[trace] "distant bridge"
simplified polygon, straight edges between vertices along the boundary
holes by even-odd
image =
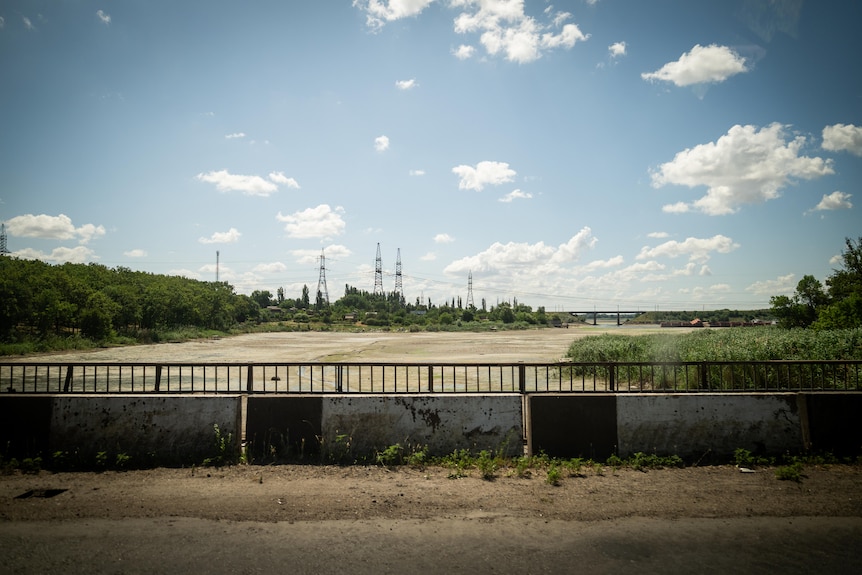
[[[629,311],[617,310],[606,311],[596,310],[591,310],[587,311],[570,311],[562,312],[574,316],[584,315],[589,316],[591,313],[593,319],[592,324],[597,326],[597,315],[616,315],[617,325],[622,325],[621,318],[622,315],[640,315],[647,312],[644,310]]]

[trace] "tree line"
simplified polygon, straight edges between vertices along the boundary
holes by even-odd
[[[793,296],[777,295],[770,299],[772,313],[778,320],[780,326],[788,328],[811,328],[820,330],[854,328],[862,327],[862,236],[856,240],[845,238],[845,246],[841,254],[841,268],[835,270],[825,279],[825,285],[812,275],[805,275],[798,283]]]

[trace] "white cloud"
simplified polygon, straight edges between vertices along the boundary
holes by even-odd
[[[271,274],[279,273],[283,272],[287,270],[287,266],[281,262],[272,262],[270,263],[262,263],[255,266],[252,271],[256,273]]]
[[[133,249],[122,253],[127,257],[134,258],[138,258],[145,257],[148,255],[146,251],[142,249]]]
[[[408,80],[400,80],[395,83],[396,87],[400,90],[406,91],[418,86],[418,85],[415,79],[410,79]]]
[[[201,237],[198,241],[204,244],[215,244],[234,243],[238,242],[241,235],[242,235],[239,231],[232,227],[226,232],[214,232],[210,238]]]
[[[549,8],[543,12],[548,21],[540,22],[525,13],[523,0],[450,0],[447,6],[461,10],[454,22],[454,32],[461,34],[479,34],[479,40],[489,55],[503,54],[509,62],[528,63],[540,58],[545,51],[561,48],[572,48],[576,42],[586,40],[589,36],[580,31],[577,25],[564,22],[572,16],[566,12],[554,12]],[[420,14],[434,0],[354,0],[353,5],[366,13],[366,20],[369,27],[379,29],[388,22]],[[470,58],[475,51],[471,46],[461,45],[451,53],[460,59]]]
[[[850,200],[853,195],[839,191],[836,191],[828,195],[824,194],[820,202],[811,211],[821,211],[845,209],[851,209],[853,206]]]
[[[1,16],[0,17],[0,29],[3,29],[5,26],[5,18]]]
[[[226,134],[225,137],[227,139],[241,139],[246,137],[246,134],[243,132],[235,132],[237,133]]]
[[[822,133],[823,144],[822,145],[823,149],[831,151],[848,151],[853,154],[858,156],[862,156],[862,127],[853,125],[837,124],[824,127]]]
[[[43,239],[65,240],[78,239],[80,244],[86,244],[92,239],[103,236],[106,232],[104,227],[100,225],[86,224],[76,228],[69,217],[64,214],[53,216],[42,214],[37,215],[27,214],[14,217],[6,222],[7,231],[11,235],[19,237],[31,237]]]
[[[98,259],[92,250],[83,246],[77,246],[73,248],[61,247],[53,249],[51,253],[47,254],[38,250],[28,248],[14,252],[12,255],[18,258],[39,260],[54,264],[73,263],[85,263],[91,260]]]
[[[279,171],[280,172],[272,172],[267,176],[271,181],[277,184],[285,185],[289,188],[296,189],[301,189],[298,183],[295,179],[290,177],[286,177],[284,173]]]
[[[256,175],[247,175],[231,174],[226,170],[206,172],[195,176],[200,181],[216,184],[217,190],[224,192],[239,191],[246,195],[266,197],[278,191],[278,184],[286,184],[293,189],[300,186],[291,178],[286,178],[282,172],[271,172],[268,180]]]
[[[99,20],[106,25],[110,24],[112,20],[111,16],[103,11],[104,10],[98,9],[100,10],[97,10],[96,14]]]
[[[736,212],[741,205],[760,203],[779,197],[781,190],[795,178],[812,179],[833,173],[831,160],[799,155],[806,141],[801,135],[787,141],[784,125],[776,123],[759,130],[754,126],[735,126],[715,142],[699,145],[676,154],[673,160],[662,165],[652,175],[652,185],[656,188],[671,184],[691,187],[706,186],[708,190],[706,195],[690,204],[678,203],[662,207],[665,212],[679,213],[695,209],[710,215],[722,215]]]
[[[410,176],[424,176],[426,172],[425,171],[420,169],[415,169],[417,170],[409,170],[409,172],[408,172]]]
[[[504,203],[510,203],[516,199],[529,199],[533,197],[531,193],[527,192],[523,192],[521,189],[517,189],[507,194],[497,200]]]
[[[24,25],[27,30],[33,30],[36,28],[35,27],[32,22],[28,17],[24,16],[22,16],[22,21]]]
[[[376,29],[382,27],[387,22],[398,20],[404,18],[416,16],[422,12],[425,8],[434,2],[434,0],[353,0],[353,6],[358,8],[366,12],[366,21],[368,26]]]
[[[733,251],[739,247],[731,238],[719,234],[709,238],[698,238],[690,237],[681,242],[671,240],[653,248],[647,247],[642,248],[636,259],[640,260],[661,257],[675,258],[681,256],[688,256],[690,261],[698,263],[704,263],[709,260],[711,252],[726,253]]]
[[[695,45],[689,52],[682,54],[679,60],[667,63],[655,72],[640,74],[644,80],[651,80],[668,81],[680,87],[705,83],[719,83],[734,75],[748,71],[745,59],[728,47],[713,44],[708,46]]]
[[[286,224],[285,229],[289,237],[303,239],[333,237],[343,233],[346,225],[342,217],[344,210],[340,205],[333,210],[328,204],[321,204],[314,208],[310,208],[287,215],[277,214],[276,219]]]
[[[434,242],[439,244],[450,243],[454,242],[455,240],[453,237],[446,233],[440,233],[435,235],[433,239]]]
[[[500,274],[504,275],[525,273],[533,274],[540,270],[550,270],[568,262],[577,260],[584,251],[593,247],[598,240],[592,236],[590,228],[585,227],[567,242],[555,248],[540,241],[534,244],[510,242],[506,244],[496,242],[479,254],[462,258],[453,262],[444,268],[444,273],[457,275],[469,271],[490,275]]]
[[[758,281],[746,287],[744,290],[760,296],[787,295],[794,293],[797,284],[794,280],[796,276],[792,273],[784,276],[780,276],[774,280]]]
[[[452,55],[461,60],[465,60],[470,58],[474,55],[475,51],[475,47],[468,45],[462,44],[452,51]]]
[[[669,237],[669,234],[666,232],[651,232],[646,235],[650,238],[661,239]]]
[[[319,249],[297,249],[290,252],[297,263],[304,265],[318,265],[321,252]],[[332,244],[323,248],[324,256],[329,259],[339,260],[349,258],[353,253],[350,249],[345,246],[338,244]]]
[[[507,182],[511,182],[517,172],[509,168],[509,163],[491,161],[481,161],[474,167],[466,165],[460,165],[453,168],[452,172],[459,176],[459,189],[471,189],[477,191],[481,191],[485,185],[499,185]]]
[[[626,55],[627,46],[625,42],[617,42],[608,46],[609,53],[611,58],[615,58]]]
[[[438,257],[436,253],[434,252],[427,252],[427,253],[421,256],[420,259],[422,261],[435,261]]]
[[[388,137],[384,135],[382,135],[374,139],[374,146],[376,151],[381,152],[386,151],[390,145],[390,141]]]

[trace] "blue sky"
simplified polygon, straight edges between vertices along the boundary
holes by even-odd
[[[539,0],[370,0],[306,2],[11,0],[0,5],[0,211],[13,255],[53,262],[89,262],[214,281],[218,250],[220,278],[242,292],[283,287],[288,298],[317,286],[322,251],[330,300],[342,296],[345,284],[373,291],[376,248],[380,243],[386,292],[394,289],[396,256],[400,249],[404,294],[408,301],[465,298],[471,273],[474,302],[518,301],[550,310],[768,308],[770,295],[790,294],[804,274],[824,280],[836,266],[845,238],[862,236],[862,97],[860,3],[793,0],[579,0],[552,3]]]

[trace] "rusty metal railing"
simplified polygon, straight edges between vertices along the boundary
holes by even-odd
[[[357,363],[174,363],[18,362],[0,362],[0,393],[371,393],[474,393],[615,392],[753,392],[776,391],[862,391],[862,360],[841,361],[677,362],[648,363],[644,362],[462,363],[395,363],[379,362]]]

